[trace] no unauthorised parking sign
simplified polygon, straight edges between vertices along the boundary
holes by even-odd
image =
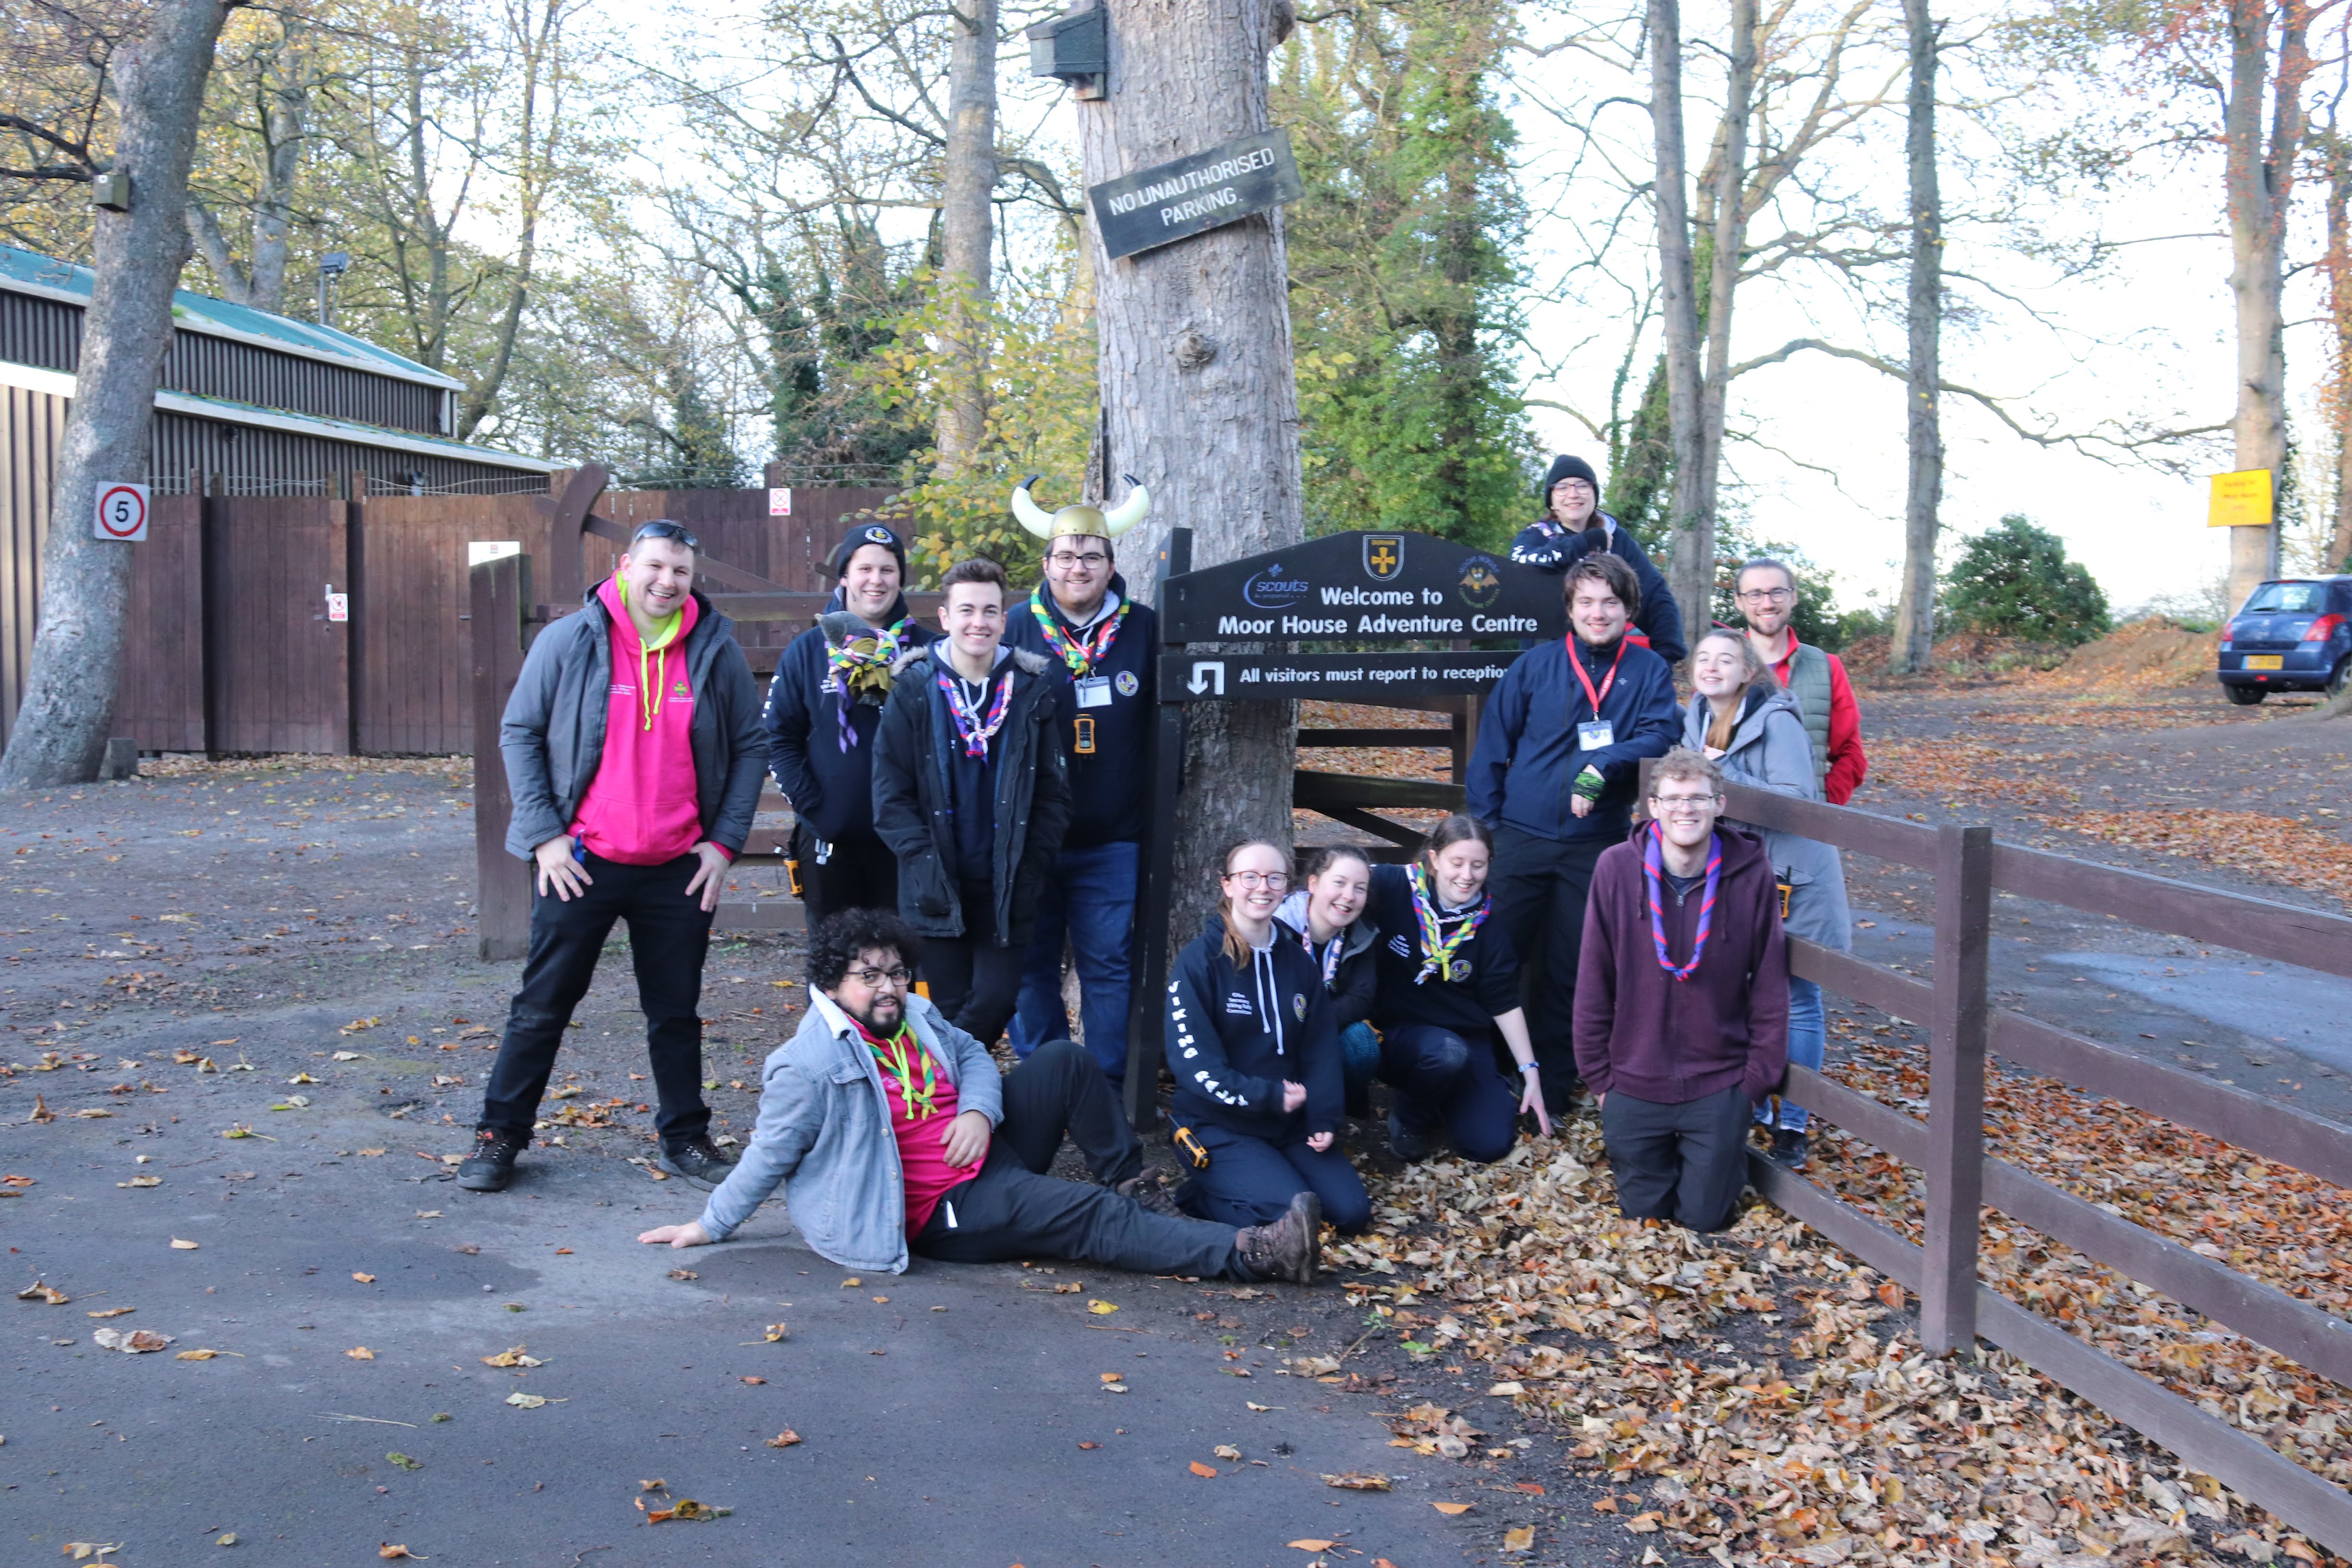
[[[129,542],[144,541],[147,536],[150,508],[150,488],[144,484],[125,483],[102,484],[99,487],[94,521],[94,533],[97,538]]]

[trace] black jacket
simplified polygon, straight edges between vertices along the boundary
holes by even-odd
[[[1177,1081],[1171,1110],[1180,1125],[1202,1121],[1278,1144],[1339,1129],[1344,1106],[1341,1052],[1318,971],[1297,942],[1277,925],[1270,946],[1237,965],[1224,955],[1223,919],[1212,916],[1203,933],[1177,955],[1165,1007],[1167,1059]],[[1307,1088],[1307,1101],[1297,1111],[1282,1111],[1282,1084],[1286,1079]]]
[[[936,643],[900,669],[876,734],[873,778],[875,829],[899,863],[899,912],[922,935],[953,938],[967,931],[955,870],[957,854],[948,752],[956,743],[954,724],[938,684],[933,657],[944,658]],[[995,804],[992,881],[996,946],[1027,943],[1037,902],[1068,827],[1072,799],[1042,659],[1013,650],[1014,685],[1004,723],[993,741]]]
[[[1492,1035],[1495,1019],[1519,1006],[1517,956],[1492,907],[1476,932],[1454,952],[1456,979],[1449,981],[1435,973],[1418,980],[1426,955],[1412,899],[1411,868],[1394,864],[1374,867],[1365,920],[1377,923],[1382,936],[1377,946],[1379,987],[1373,1019],[1382,1031],[1408,1024],[1436,1026],[1472,1040]],[[1448,935],[1456,921],[1447,918],[1442,929]]]
[[[796,637],[779,659],[763,710],[769,770],[801,821],[821,840],[835,843],[874,837],[872,790],[872,740],[880,721],[882,707],[835,692],[827,665],[827,628],[819,625]],[[889,611],[892,625],[906,620],[908,647],[924,647],[939,634],[909,619],[903,595]],[[851,743],[843,747],[840,720],[846,703]],[[841,594],[836,590],[826,614],[843,613]]]
[[[1334,1030],[1342,1030],[1370,1016],[1377,988],[1377,961],[1374,951],[1381,931],[1370,916],[1368,908],[1334,940],[1341,948],[1336,973],[1325,987],[1332,1007]],[[1299,945],[1321,973],[1323,958],[1308,946],[1307,892],[1302,888],[1287,896],[1275,915],[1286,939]]]
[[[1599,837],[1612,842],[1624,836],[1638,787],[1640,761],[1664,755],[1679,741],[1683,730],[1671,671],[1658,655],[1622,639],[1596,650],[1573,636],[1537,645],[1517,657],[1486,702],[1472,757],[1465,809],[1494,829],[1508,825],[1558,842]],[[1595,691],[1607,685],[1599,714],[1612,724],[1612,744],[1584,751],[1576,724],[1593,717],[1591,703],[1570,662],[1578,659]],[[1570,805],[1574,780],[1588,765],[1603,774],[1605,788],[1591,813],[1579,818]]]
[[[1651,647],[1670,665],[1678,663],[1688,654],[1679,607],[1664,578],[1640,544],[1622,525],[1604,530],[1597,526],[1572,533],[1546,514],[1519,531],[1510,548],[1510,560],[1549,573],[1564,574],[1579,560],[1597,548],[1605,534],[1609,550],[1633,569],[1641,600],[1633,626],[1647,638]],[[1596,526],[1607,514],[1595,511]]]
[[[1114,574],[1108,590],[1129,607],[1109,650],[1093,672],[1110,681],[1108,706],[1078,710],[1072,669],[1048,647],[1030,599],[1010,606],[1005,643],[1045,658],[1072,784],[1075,815],[1064,847],[1075,849],[1143,839],[1150,801],[1151,745],[1156,724],[1155,669],[1159,641],[1156,616],[1150,607],[1130,600],[1124,578]],[[1055,614],[1049,589],[1045,595],[1048,614]],[[1080,750],[1081,742],[1091,738],[1092,751]],[[1077,721],[1088,720],[1084,735]]]

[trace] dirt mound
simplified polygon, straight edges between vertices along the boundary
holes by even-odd
[[[2213,634],[2191,631],[2165,617],[2156,616],[2125,625],[2105,637],[2077,647],[2064,663],[2042,678],[2047,685],[2084,690],[2133,687],[2148,689],[2195,686],[2210,682],[2216,662]]]
[[[2045,644],[1972,631],[1956,633],[1935,641],[1929,652],[1928,675],[1909,680],[1982,682],[2045,668],[2063,656],[2061,650]],[[1907,684],[1888,674],[1892,638],[1883,634],[1856,638],[1840,655],[1851,679],[1874,683]]]

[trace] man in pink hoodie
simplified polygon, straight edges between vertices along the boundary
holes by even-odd
[[[625,920],[648,1036],[663,1169],[708,1191],[731,1168],[709,1137],[698,1008],[709,930],[727,868],[750,835],[765,766],[758,693],[731,622],[692,589],[696,540],[677,522],[641,525],[614,575],[586,595],[582,612],[549,626],[533,644],[501,721],[501,751],[514,807],[506,847],[535,866],[530,947],[488,1085],[474,1152],[459,1167],[458,1184],[472,1191],[503,1191],[530,1135],[562,1038],[615,921]]]

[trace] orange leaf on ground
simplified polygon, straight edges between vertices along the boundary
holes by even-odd
[[[798,1445],[803,1440],[794,1430],[786,1427],[776,1437],[767,1440],[767,1447],[782,1448]]]
[[[374,1352],[364,1346],[358,1346],[344,1352],[350,1359],[367,1361],[375,1359]]]
[[[1901,1310],[1905,1303],[1905,1289],[1899,1281],[1888,1280],[1880,1285],[1876,1291],[1877,1298],[1892,1310]]]
[[[1302,1538],[1286,1543],[1290,1548],[1313,1552],[1318,1552],[1330,1550],[1337,1544],[1334,1541],[1318,1538]]]
[[[362,1283],[375,1283],[376,1277],[370,1273],[355,1271],[351,1275],[353,1280]]]
[[[1214,1468],[1194,1460],[1189,1467],[1191,1472],[1197,1476],[1204,1478],[1213,1478],[1219,1474],[1218,1470]]]
[[[751,1385],[763,1385],[767,1381],[762,1377],[755,1375],[746,1375],[740,1378],[742,1383]]]
[[[1431,1505],[1443,1514],[1450,1517],[1458,1516],[1470,1510],[1472,1504],[1462,1502],[1434,1501]]]

